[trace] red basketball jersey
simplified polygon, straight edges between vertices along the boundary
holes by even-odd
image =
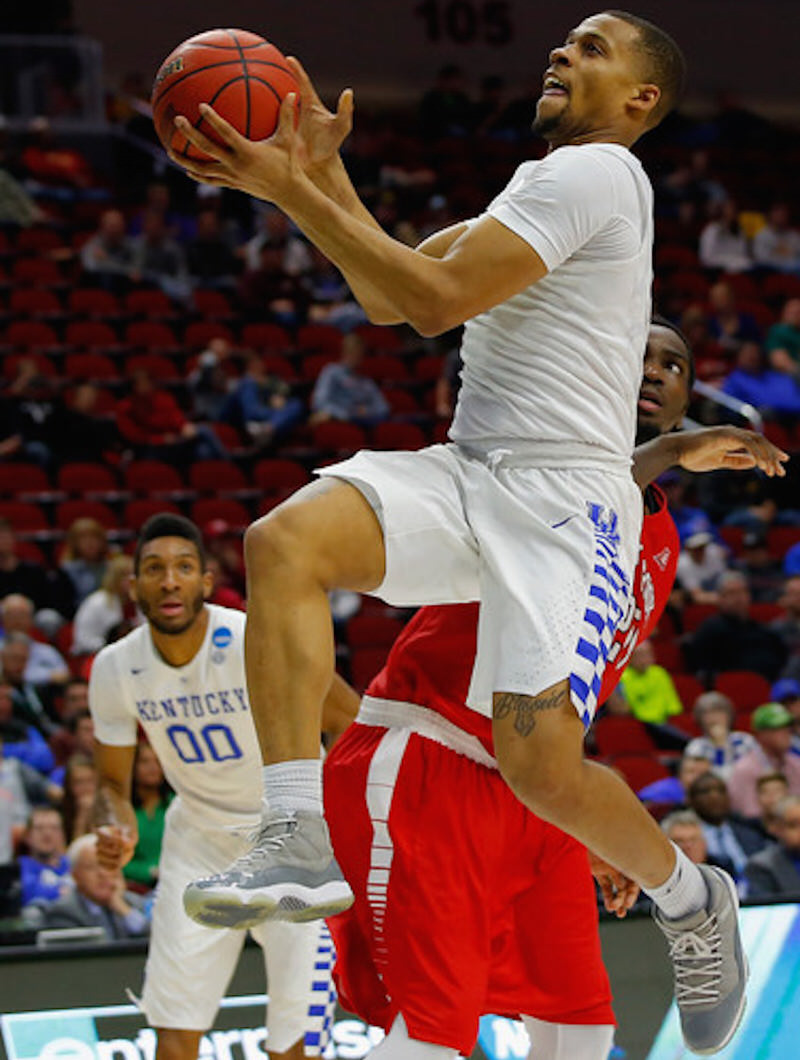
[[[390,653],[384,668],[370,683],[366,694],[375,698],[412,703],[434,710],[462,729],[478,737],[486,748],[493,753],[490,719],[465,706],[476,650],[479,603],[429,606],[420,609],[401,632]],[[677,529],[667,509],[665,495],[655,485],[651,488],[654,511],[644,513],[639,557],[627,610],[616,632],[609,655],[598,700],[602,704],[616,686],[634,647],[649,636],[664,610],[674,581],[680,545]]]

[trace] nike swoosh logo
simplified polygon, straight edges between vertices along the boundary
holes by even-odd
[[[557,529],[563,526],[576,516],[571,515],[555,524],[551,524],[551,529]]]
[[[137,675],[144,671],[144,668],[131,668],[131,671],[130,671],[132,675]]]

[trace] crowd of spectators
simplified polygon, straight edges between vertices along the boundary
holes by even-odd
[[[218,189],[203,189],[130,153],[110,173],[42,127],[14,141],[0,130],[0,424],[0,863],[18,856],[26,915],[33,926],[96,926],[114,938],[146,931],[146,902],[136,898],[156,883],[160,836],[170,795],[154,755],[145,745],[137,753],[134,792],[141,841],[124,879],[105,879],[86,834],[95,785],[86,679],[94,653],[139,621],[128,594],[132,543],[142,520],[160,508],[184,511],[200,524],[206,540],[216,603],[245,608],[242,528],[310,478],[311,468],[362,446],[415,447],[444,438],[459,386],[458,333],[424,341],[405,328],[371,328],[340,273],[275,209]],[[667,612],[649,642],[638,647],[593,736],[595,752],[620,771],[691,857],[732,868],[743,894],[800,892],[800,473],[792,461],[785,480],[719,473],[696,478],[671,470],[661,481],[681,537],[678,578]],[[800,234],[788,178],[800,157],[800,138],[736,111],[701,124],[677,117],[643,142],[642,155],[656,188],[656,306],[688,334],[701,380],[719,389],[723,404],[697,397],[689,413],[700,422],[742,421],[730,403],[743,402],[762,416],[766,435],[793,452],[800,450]],[[484,207],[519,162],[544,152],[529,130],[535,92],[512,98],[501,78],[488,78],[474,97],[461,69],[445,67],[414,113],[362,116],[344,154],[355,185],[382,225],[408,244]],[[405,616],[346,593],[332,600],[341,670],[361,689],[374,673]],[[140,137],[153,137],[141,114],[121,105],[113,111]],[[611,742],[611,731],[636,733],[636,747]]]

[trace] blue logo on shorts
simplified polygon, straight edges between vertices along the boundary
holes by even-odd
[[[212,633],[212,644],[219,649],[223,649],[229,646],[233,639],[233,635],[230,629],[226,627],[219,627]]]

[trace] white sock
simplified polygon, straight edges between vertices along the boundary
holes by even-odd
[[[709,900],[708,888],[698,867],[673,843],[677,858],[674,870],[664,883],[656,887],[643,889],[667,919],[676,920],[697,912],[706,907]]]
[[[314,813],[321,816],[323,812],[322,799],[322,763],[320,759],[303,759],[287,761],[262,767],[265,809],[267,814],[294,812]]]

